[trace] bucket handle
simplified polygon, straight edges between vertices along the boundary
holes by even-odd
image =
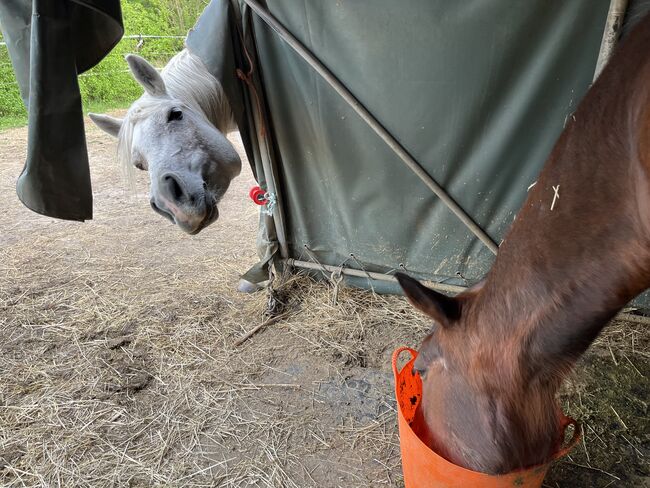
[[[409,352],[412,358],[417,356],[417,351],[411,348],[403,346],[393,351],[392,362],[392,369],[396,380],[399,373],[397,369],[397,362],[399,357],[402,352],[407,351]]]
[[[563,447],[556,452],[552,458],[552,460],[556,460],[564,456],[570,452],[576,444],[582,437],[582,429],[580,424],[574,419],[570,417],[565,416],[562,421],[562,430],[563,436],[568,426],[572,425],[574,429],[573,434],[570,440],[565,445],[562,441]]]

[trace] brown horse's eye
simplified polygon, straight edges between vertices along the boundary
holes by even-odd
[[[176,108],[172,108],[169,113],[168,118],[168,122],[170,122],[176,120],[182,120],[183,116],[183,115],[182,111]]]

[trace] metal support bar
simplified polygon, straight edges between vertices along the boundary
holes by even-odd
[[[259,141],[259,153],[263,168],[268,192],[274,194],[277,201],[271,210],[273,220],[280,250],[280,254],[282,258],[288,258],[288,247],[282,210],[282,200],[276,184],[276,173],[273,168],[271,152],[267,142],[267,136],[258,137]],[[252,110],[255,126],[257,128],[261,127],[262,122],[259,115],[256,110]]]
[[[324,272],[323,269],[328,272],[340,272],[345,275],[364,278],[370,277],[374,280],[397,283],[397,279],[393,276],[385,274],[373,272],[368,272],[346,267],[340,267],[291,259],[284,260],[287,265],[296,267]],[[423,284],[432,289],[448,293],[457,294],[468,289],[462,286],[452,285],[428,281],[423,281]],[[623,312],[621,312],[611,320],[620,320],[650,325],[650,317]]]
[[[380,281],[398,283],[395,277],[387,274],[358,270],[353,268],[332,266],[324,264],[320,264],[292,259],[286,259],[285,262],[287,265],[301,268],[314,270],[323,272],[323,269],[329,272],[340,272],[345,275],[364,278],[369,278]],[[425,281],[425,284],[430,288],[444,292],[457,294],[466,290],[464,286],[450,285],[441,283]]]
[[[268,229],[272,227],[279,245],[280,257],[286,259],[289,255],[285,222],[283,212],[283,200],[277,184],[277,170],[269,143],[267,133],[256,138],[257,146],[254,150],[261,162],[266,184],[266,190],[275,196],[276,202],[270,209],[270,215],[265,216],[265,224]],[[250,100],[258,99],[260,110],[251,109],[250,114],[253,120],[254,130],[259,134],[261,128],[269,126],[265,110],[258,67],[252,65],[248,67],[252,74],[251,84],[246,83]],[[241,41],[243,50],[247,50],[244,22],[251,20],[248,15],[242,16],[238,15],[237,21],[241,28]],[[255,64],[256,55],[249,56],[246,51],[247,58],[251,64]],[[255,42],[251,33],[251,41]],[[240,11],[235,7],[234,12]]]
[[[615,316],[613,320],[620,320],[637,323],[646,325],[650,325],[650,317],[628,313],[623,312]]]
[[[595,81],[610,58],[617,43],[619,37],[628,3],[628,0],[611,0],[599,53],[593,79]]]
[[[330,71],[299,41],[263,7],[255,0],[242,0],[327,82],[355,111],[391,149],[442,201],[463,223],[473,234],[477,237],[496,255],[498,246],[487,234],[453,199],[422,167],[407,151]]]

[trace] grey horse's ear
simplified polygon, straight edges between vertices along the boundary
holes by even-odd
[[[118,137],[119,132],[123,123],[123,119],[116,118],[108,115],[90,113],[88,114],[93,123],[97,126],[104,131],[114,137]]]
[[[163,79],[156,69],[143,58],[137,55],[129,54],[125,58],[136,81],[143,86],[143,87],[148,94],[155,97],[161,97],[167,94],[166,88]]]

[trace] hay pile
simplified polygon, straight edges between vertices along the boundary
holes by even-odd
[[[0,133],[0,174],[2,202],[0,246],[0,486],[116,486],[333,487],[402,486],[389,358],[394,347],[404,344],[416,345],[429,325],[400,298],[380,296],[362,290],[340,289],[336,306],[332,302],[332,288],[304,276],[292,277],[277,290],[284,319],[265,328],[235,349],[234,342],[266,318],[266,294],[244,295],[235,292],[238,274],[254,263],[257,208],[245,201],[247,190],[253,183],[249,174],[236,180],[222,205],[220,222],[194,237],[184,236],[148,209],[145,178],[138,178],[138,196],[124,191],[112,141],[88,125],[95,196],[96,220],[83,224],[56,221],[32,214],[16,201],[13,186],[24,156],[25,129]],[[614,323],[585,360],[562,397],[569,411],[587,424],[585,443],[548,475],[547,486],[633,486],[648,479],[647,395],[649,374],[647,326]]]

